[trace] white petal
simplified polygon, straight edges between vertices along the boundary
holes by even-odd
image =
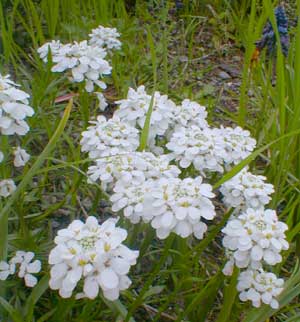
[[[91,277],[88,277],[85,279],[84,286],[83,290],[87,297],[91,299],[95,299],[98,294],[99,290],[99,286],[95,278]]]
[[[103,285],[105,289],[113,289],[117,287],[119,282],[119,279],[115,272],[110,268],[107,268],[100,273],[100,279],[101,285]]]
[[[24,279],[25,281],[25,285],[28,287],[34,287],[37,283],[37,278],[35,277],[31,274],[26,274]]]
[[[108,299],[109,300],[114,301],[118,299],[119,295],[119,289],[117,288],[113,288],[115,289],[111,289],[103,291],[103,293],[104,297]]]
[[[41,268],[41,262],[39,260],[35,260],[35,261],[27,265],[27,272],[32,273],[36,273],[40,272]]]

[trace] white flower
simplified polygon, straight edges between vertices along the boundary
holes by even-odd
[[[82,137],[81,144],[83,152],[89,152],[89,158],[95,159],[128,152],[134,151],[138,148],[139,144],[139,138],[137,129],[121,121],[116,117],[108,120],[103,116],[98,116],[96,121],[89,122],[94,125],[89,126],[87,130],[82,133]]]
[[[25,165],[28,161],[30,159],[30,155],[23,149],[19,147],[16,147],[13,152],[14,156],[15,156],[14,161],[14,166],[17,167],[21,167]]]
[[[98,78],[103,78],[103,75],[109,75],[111,72],[111,67],[107,60],[105,60],[107,53],[103,48],[89,45],[86,40],[79,43],[75,42],[71,44],[58,44],[54,42],[51,46],[48,43],[42,46],[38,51],[41,58],[45,61],[47,61],[47,56],[45,56],[46,45],[52,50],[52,60],[55,65],[51,68],[52,72],[63,72],[70,69],[71,71],[71,75],[70,80],[73,82],[81,82],[85,81],[85,88],[87,92],[93,92],[95,84],[104,90],[106,88],[106,84]]]
[[[252,305],[255,307],[261,307],[261,302],[271,306],[274,310],[279,308],[279,304],[276,298],[282,291],[284,282],[282,278],[277,278],[276,275],[270,272],[266,272],[262,270],[256,271],[248,270],[241,273],[238,278],[237,290],[240,292],[239,298],[243,301],[247,301],[248,300],[252,301]]]
[[[254,209],[262,207],[269,203],[271,199],[270,194],[272,194],[274,191],[273,185],[263,182],[267,179],[263,176],[254,175],[246,170],[248,169],[244,169],[235,176],[226,182],[221,186],[220,191],[224,197],[224,203],[229,207],[237,207],[252,208]]]
[[[145,222],[149,222],[153,217],[152,208],[153,199],[151,194],[153,189],[154,184],[152,180],[147,180],[138,185],[132,185],[130,186],[122,184],[123,183],[119,181],[115,186],[113,190],[114,192],[110,199],[112,203],[112,211],[119,212],[117,211],[123,210],[124,216],[130,220],[134,224],[139,223],[141,219]]]
[[[188,178],[182,180],[178,178],[163,178],[156,180],[146,180],[143,184],[128,187],[121,184],[116,185],[114,189],[115,194],[111,195],[112,207],[112,211],[119,211],[123,208],[124,216],[131,220],[132,223],[137,223],[141,219],[145,222],[151,222],[151,225],[156,231],[158,238],[163,239],[167,238],[172,231],[184,238],[194,234],[198,239],[202,239],[207,228],[206,224],[201,221],[201,218],[208,220],[214,219],[215,213],[213,204],[209,198],[213,198],[212,187],[208,184],[203,184],[201,176],[194,179]]]
[[[104,95],[100,92],[97,92],[95,93],[99,102],[99,109],[102,111],[104,111],[108,105],[108,104]]]
[[[106,49],[111,50],[113,49],[117,50],[121,48],[121,43],[118,39],[121,35],[118,33],[116,28],[110,28],[99,25],[97,28],[93,29],[91,34],[89,34],[90,39],[89,42],[92,45],[99,46],[97,47],[104,48],[108,48]]]
[[[37,51],[39,55],[44,62],[47,62],[49,50],[51,51],[51,53],[52,57],[58,55],[62,46],[63,46],[60,41],[61,40],[53,40],[50,42],[48,42],[41,46]]]
[[[201,128],[207,128],[208,124],[206,120],[207,116],[206,108],[195,102],[188,99],[186,99],[182,101],[181,105],[177,106],[174,110],[174,114],[173,118],[174,118],[173,124],[172,124],[175,129],[175,131],[181,127],[185,127],[187,128],[191,126],[191,125],[195,125]]]
[[[5,280],[7,279],[9,275],[11,275],[15,273],[15,265],[13,264],[8,263],[4,261],[0,261],[0,280]]]
[[[9,196],[16,190],[16,186],[13,180],[11,179],[5,179],[0,181],[0,196],[5,198]]]
[[[127,98],[116,102],[119,106],[119,109],[113,114],[120,118],[120,120],[140,129],[143,128],[150,105],[151,101],[151,96],[146,93],[144,86],[139,86],[136,91],[131,88],[128,91]],[[174,112],[176,108],[175,103],[168,98],[167,95],[162,95],[158,92],[154,92],[152,111],[150,122],[150,127],[148,141],[149,144],[154,146],[155,137],[158,135],[164,135],[173,119]]]
[[[198,124],[185,127],[178,128],[172,133],[169,143],[165,146],[173,153],[175,160],[179,161],[181,167],[186,168],[193,164],[195,168],[202,173],[211,172],[222,172],[226,169],[239,162],[248,156],[255,147],[255,140],[249,137],[249,131],[244,131],[238,127],[234,129],[230,128],[211,128],[202,126]]]
[[[108,219],[100,226],[95,217],[89,216],[85,223],[78,220],[73,221],[67,228],[59,231],[55,239],[56,247],[52,249],[49,255],[49,263],[52,267],[50,273],[50,278],[49,285],[51,289],[58,290],[61,297],[66,298],[70,297],[81,279],[83,280],[83,292],[77,293],[76,298],[80,298],[85,297],[93,299],[97,296],[100,288],[101,288],[105,297],[110,300],[116,300],[119,296],[119,292],[129,287],[131,282],[127,276],[131,265],[135,265],[138,255],[138,251],[132,251],[121,243],[128,237],[126,230],[116,227],[117,219]]]
[[[8,263],[4,261],[0,262],[0,279],[3,280],[7,279],[8,276],[14,274],[18,270],[18,277],[23,278],[27,287],[34,287],[37,283],[37,278],[32,274],[40,272],[41,268],[41,262],[38,260],[32,261],[35,255],[33,252],[17,251],[14,257],[12,257]]]
[[[34,110],[28,105],[29,94],[16,88],[20,85],[18,85],[13,82],[9,79],[9,75],[3,77],[0,73],[0,133],[4,135],[14,135],[12,134],[25,135],[29,131],[29,127],[25,120],[25,118],[34,114]]]
[[[165,145],[171,151],[174,156],[175,160],[179,162],[180,168],[188,168],[192,163],[196,169],[202,173],[209,171],[223,172],[223,159],[224,153],[223,144],[221,138],[216,134],[214,129],[206,128],[202,129],[197,126],[193,125],[188,128],[182,127],[175,131],[171,137],[170,142]]]
[[[40,272],[41,268],[41,262],[38,260],[32,261],[35,255],[33,252],[25,252],[19,251],[16,253],[16,257],[13,257],[10,262],[16,264],[20,264],[19,269],[18,275],[20,278],[24,278],[25,284],[28,287],[34,287],[37,283],[37,278],[32,274]]]
[[[240,268],[245,268],[250,267],[256,269],[260,268],[263,262],[269,265],[275,265],[283,260],[280,254],[281,250],[287,250],[289,246],[285,238],[285,232],[288,228],[286,224],[278,220],[277,216],[275,211],[270,209],[265,210],[261,209],[253,210],[255,209],[248,208],[247,210],[236,217],[232,217],[222,231],[225,235],[223,239],[223,246],[233,252],[232,258],[230,260],[234,259],[235,265]]]
[[[154,200],[153,205],[153,212],[154,218],[151,223],[152,227],[156,229],[157,236],[162,239],[167,238],[171,231],[172,231],[184,238],[188,237],[189,235],[194,234],[197,239],[202,239],[207,229],[206,224],[201,221],[201,217],[207,220],[212,220],[215,216],[215,211],[214,206],[210,198],[214,197],[211,185],[203,183],[201,176],[194,179],[190,178],[186,178],[182,180],[178,178],[162,178],[157,182],[152,195]]]
[[[250,137],[250,132],[243,129],[239,127],[234,128],[228,127],[222,127],[219,129],[217,129],[217,134],[223,141],[223,145],[225,152],[224,158],[224,162],[226,166],[226,168],[230,168],[231,164],[237,164],[250,155],[256,146],[256,140]]]
[[[90,166],[88,170],[89,182],[94,182],[100,179],[103,190],[110,190],[112,186],[118,182],[119,185],[121,183],[125,186],[142,184],[147,179],[157,179],[163,177],[177,177],[181,171],[175,166],[169,164],[169,160],[166,155],[160,156],[156,156],[149,152],[131,152],[100,159],[95,161],[96,165]]]
[[[233,274],[234,264],[234,260],[233,256],[226,255],[228,256],[225,256],[229,258],[229,259],[224,266],[224,268],[222,270],[223,274],[227,276],[231,276]]]

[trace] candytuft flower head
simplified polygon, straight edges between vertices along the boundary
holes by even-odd
[[[92,121],[89,123],[93,124],[87,128],[87,130],[82,133],[82,139],[80,143],[82,147],[82,152],[89,152],[89,157],[93,159],[105,157],[124,153],[134,151],[139,147],[139,141],[138,130],[130,125],[126,123],[121,121],[119,118],[114,116],[113,118],[108,120],[103,116],[98,116],[96,121]]]
[[[0,133],[4,135],[14,135],[12,134],[25,135],[29,131],[29,127],[25,120],[26,118],[31,116],[34,114],[34,110],[28,105],[29,94],[28,94],[16,87],[20,87],[9,79],[9,75],[3,76],[0,73]]]
[[[184,99],[181,104],[182,105],[175,106],[177,107],[173,110],[174,116],[173,114],[173,119],[175,131],[181,127],[190,127],[191,125],[195,125],[200,127],[201,128],[207,128],[208,124],[206,120],[207,116],[207,112],[205,107],[195,102],[188,99]]]
[[[173,133],[169,142],[165,145],[172,153],[174,155],[174,159],[179,162],[180,167],[187,168],[192,164],[194,165],[195,169],[203,173],[208,171],[212,172],[223,172],[223,160],[222,155],[224,151],[221,138],[211,129],[209,128],[202,129],[195,125],[188,128],[182,127]]]
[[[137,223],[141,219],[145,222],[151,222],[151,226],[156,230],[157,237],[161,239],[167,238],[172,231],[184,238],[194,234],[196,238],[202,239],[207,229],[206,224],[200,219],[212,220],[215,216],[215,210],[212,201],[209,199],[214,197],[211,186],[202,182],[202,178],[198,177],[194,179],[190,178],[183,179],[175,178],[163,178],[156,180],[147,180],[141,185],[125,187],[122,185],[116,185],[114,189],[115,194],[111,195],[112,207],[113,212],[123,209],[124,215],[133,223]]]
[[[122,44],[119,40],[120,35],[116,28],[102,27],[104,26],[99,25],[97,28],[93,29],[91,34],[89,34],[90,39],[89,40],[89,44],[103,48],[107,49],[108,51],[113,50],[118,50],[120,49]]]
[[[94,182],[100,179],[103,190],[111,190],[114,185],[123,185],[125,186],[142,184],[146,179],[157,179],[163,177],[176,177],[180,174],[180,170],[174,165],[170,165],[169,162],[168,156],[164,155],[160,156],[156,156],[149,152],[131,152],[95,160],[95,165],[90,166],[88,170],[89,182]]]
[[[218,172],[222,173],[224,170],[229,168],[233,165],[238,163],[248,156],[254,148],[256,143],[255,140],[249,137],[250,133],[238,127],[234,129],[230,128],[202,128],[198,125],[192,125],[189,127],[182,127],[175,131],[172,135],[169,142],[165,145],[172,153],[176,161],[179,161],[179,165],[183,168],[188,168],[192,163],[195,168],[203,174],[210,172]]]
[[[120,120],[140,129],[144,127],[146,116],[150,106],[151,100],[151,96],[146,93],[144,86],[140,86],[135,90],[131,88],[128,91],[127,98],[116,102],[119,106],[114,115],[119,117]],[[175,103],[169,99],[167,95],[162,95],[158,92],[155,92],[154,94],[151,118],[150,120],[149,141],[153,141],[157,135],[164,135],[168,129],[170,122],[172,122],[176,107]]]
[[[271,195],[274,191],[273,185],[263,182],[267,179],[263,176],[258,176],[251,173],[246,170],[248,169],[244,169],[235,176],[226,182],[221,186],[220,191],[224,197],[224,202],[228,207],[248,209],[246,208],[254,208],[254,209],[263,207],[271,201],[270,193]]]
[[[289,246],[285,236],[285,232],[288,228],[286,224],[278,220],[277,216],[275,211],[270,209],[265,210],[261,209],[254,210],[254,209],[249,208],[236,217],[234,216],[230,219],[222,231],[225,235],[223,239],[223,246],[232,252],[232,257],[228,260],[230,261],[234,260],[235,265],[240,268],[245,268],[249,267],[255,269],[261,268],[262,264],[275,265],[281,262],[282,258],[280,254],[282,250],[287,250]]]
[[[75,220],[65,229],[59,230],[55,239],[56,247],[52,249],[49,255],[49,263],[51,266],[49,285],[51,289],[58,290],[61,297],[66,298],[71,297],[72,294],[80,280],[83,280],[83,290],[75,296],[78,298],[86,297],[93,300],[98,294],[100,288],[102,290],[104,297],[110,300],[116,300],[119,296],[119,292],[126,289],[130,286],[131,282],[127,275],[131,266],[135,264],[138,256],[138,251],[132,251],[121,243],[127,238],[127,230],[116,227],[117,219],[110,218],[100,225],[95,217],[89,216],[85,223],[79,220]]]
[[[70,80],[73,82],[81,82],[85,81],[85,88],[87,92],[93,92],[95,85],[105,90],[106,85],[100,78],[111,73],[111,67],[107,60],[105,60],[107,53],[103,48],[89,45],[85,39],[84,41],[78,43],[76,42],[68,44],[62,44],[54,42],[44,44],[38,51],[42,59],[47,62],[46,50],[51,50],[52,58],[54,65],[51,70],[54,72],[63,72],[69,70],[71,71]]]
[[[238,280],[237,289],[240,293],[239,297],[241,301],[245,301],[250,300],[254,307],[260,307],[262,302],[269,305],[274,309],[279,309],[279,304],[276,298],[282,291],[284,282],[282,278],[277,278],[275,274],[270,272],[266,272],[262,270],[257,271],[253,270],[248,270],[243,272],[239,275]]]
[[[48,60],[48,56],[50,50],[52,56],[57,56],[60,52],[61,49],[63,45],[60,41],[61,40],[52,40],[51,42],[47,42],[40,47],[37,51],[41,59],[45,62],[49,61]]]

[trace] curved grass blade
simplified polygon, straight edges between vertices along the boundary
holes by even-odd
[[[10,315],[14,322],[24,322],[23,318],[19,312],[8,302],[2,297],[0,297],[0,304],[9,314]]]

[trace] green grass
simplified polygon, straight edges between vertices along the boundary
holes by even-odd
[[[31,166],[26,166],[23,172],[13,170],[4,162],[0,164],[0,175],[17,177],[18,190],[10,199],[0,202],[0,253],[2,258],[14,250],[21,248],[35,251],[47,268],[47,258],[54,235],[53,222],[64,226],[72,220],[83,215],[82,208],[90,214],[102,214],[98,201],[107,198],[98,185],[87,185],[85,172],[89,164],[80,151],[80,135],[90,118],[99,113],[91,98],[82,92],[74,100],[71,113],[65,103],[55,104],[54,98],[74,91],[64,76],[52,73],[38,58],[35,50],[48,39],[59,39],[66,41],[84,39],[92,28],[100,24],[117,27],[122,34],[123,50],[114,56],[112,77],[108,80],[110,101],[124,97],[129,86],[147,85],[148,90],[161,90],[177,102],[182,98],[200,99],[208,108],[211,118],[215,119],[214,105],[219,103],[217,97],[205,97],[193,78],[199,71],[193,60],[200,58],[197,37],[207,25],[217,40],[212,46],[232,39],[241,49],[244,64],[237,111],[216,115],[219,123],[231,121],[249,129],[259,144],[259,149],[243,163],[235,168],[221,180],[228,179],[247,163],[264,173],[275,187],[271,207],[278,210],[279,216],[289,224],[288,238],[291,244],[282,264],[273,270],[287,280],[286,288],[280,298],[281,308],[275,312],[266,307],[250,310],[250,305],[239,301],[235,291],[236,275],[231,278],[224,278],[220,271],[224,262],[224,254],[216,241],[229,213],[219,223],[211,224],[206,238],[198,243],[190,239],[186,242],[173,235],[163,242],[154,239],[153,231],[143,223],[133,227],[128,222],[120,221],[129,232],[128,246],[141,250],[143,255],[131,272],[133,286],[121,295],[120,301],[111,303],[102,298],[92,301],[63,300],[47,289],[45,276],[31,293],[15,281],[0,284],[0,321],[75,321],[205,321],[232,322],[239,321],[254,322],[275,321],[299,321],[300,311],[298,297],[300,290],[298,259],[300,252],[300,107],[300,23],[293,31],[289,57],[285,59],[278,48],[276,64],[262,59],[255,68],[249,68],[255,41],[259,36],[268,16],[274,24],[273,5],[270,0],[258,1],[183,1],[186,5],[184,11],[171,19],[167,11],[173,6],[172,1],[137,1],[135,6],[126,9],[126,1],[118,0],[85,1],[59,0],[5,0],[0,5],[1,41],[1,74],[10,73],[32,97],[31,103],[36,113],[29,121],[32,130],[23,138],[18,140],[32,155]],[[1,138],[1,150],[5,152],[16,143],[15,139]],[[145,130],[141,143],[143,149],[148,136]],[[298,0],[296,16],[300,17],[300,1]],[[184,64],[179,61],[181,55],[189,59]],[[276,68],[276,84],[271,83]],[[255,94],[248,98],[249,89]]]

